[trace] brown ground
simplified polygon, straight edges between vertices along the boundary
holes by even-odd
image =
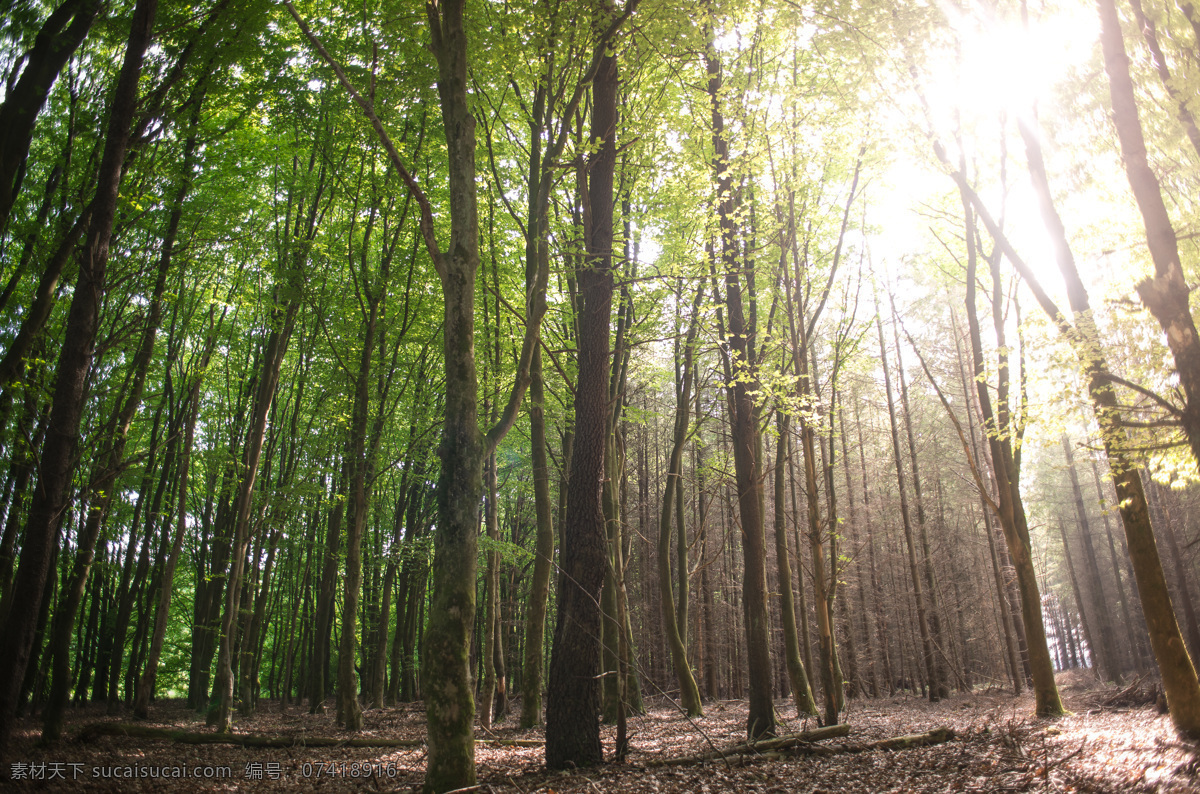
[[[852,701],[844,720],[853,726],[849,736],[834,743],[854,743],[949,726],[960,736],[949,744],[889,753],[879,751],[820,757],[790,756],[728,764],[721,762],[646,768],[648,760],[693,755],[742,741],[746,706],[739,700],[708,704],[705,718],[690,722],[665,705],[629,722],[633,748],[627,765],[610,765],[572,774],[546,774],[542,769],[542,748],[478,746],[480,790],[517,794],[583,792],[938,792],[981,791],[1200,792],[1200,750],[1176,739],[1166,718],[1152,707],[1114,698],[1117,689],[1098,689],[1077,673],[1059,681],[1071,716],[1053,721],[1031,720],[1032,700],[997,693],[960,695],[932,705],[914,697]],[[375,749],[322,748],[252,749],[220,745],[189,745],[124,737],[102,737],[85,744],[72,739],[47,748],[35,746],[39,724],[29,719],[18,730],[12,756],[24,773],[63,778],[8,782],[14,790],[160,791],[292,790],[343,791],[409,791],[419,786],[424,760],[423,748]],[[311,716],[304,709],[271,704],[257,718],[237,725],[237,731],[265,735],[339,736],[331,715]],[[424,733],[421,707],[406,706],[365,712],[365,735],[419,739]],[[222,780],[192,778],[164,783],[164,779],[101,777],[114,768],[141,767],[227,767]],[[194,731],[207,730],[179,703],[163,703],[151,710],[156,724]],[[72,711],[66,734],[75,735],[83,724],[103,719],[103,706]],[[539,731],[518,732],[513,716],[493,732],[499,738],[541,739]],[[784,731],[815,727],[785,719],[792,711],[783,703]],[[613,729],[605,728],[606,751],[612,749]]]

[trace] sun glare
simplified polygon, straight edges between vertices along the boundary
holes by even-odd
[[[987,116],[1003,111],[1012,114],[1027,113],[1032,106],[1042,107],[1050,102],[1053,92],[1069,75],[1073,66],[1087,61],[1098,37],[1096,17],[1090,6],[1081,3],[1048,9],[1024,23],[1015,13],[1011,19],[988,19],[978,12],[969,14],[950,8],[944,9],[959,43],[959,51],[937,66],[931,81],[931,101],[942,109],[955,108],[964,115]]]

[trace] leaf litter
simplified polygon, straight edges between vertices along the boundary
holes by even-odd
[[[842,720],[850,725],[849,735],[819,743],[834,749],[947,727],[955,732],[953,741],[913,749],[812,755],[804,750],[811,745],[683,763],[677,760],[743,744],[747,709],[744,701],[708,702],[704,717],[690,720],[664,701],[629,719],[631,751],[626,763],[555,773],[545,771],[541,729],[522,731],[516,727],[518,709],[489,731],[477,731],[478,791],[511,794],[582,794],[586,792],[804,792],[811,794],[854,792],[1200,792],[1200,745],[1181,740],[1153,703],[1153,684],[1144,680],[1124,687],[1101,686],[1083,673],[1060,674],[1061,693],[1071,715],[1049,720],[1032,718],[1032,696],[1015,697],[995,691],[960,694],[932,705],[918,696],[850,700]],[[352,735],[336,728],[331,707],[323,714],[309,714],[306,706],[262,702],[256,716],[235,723],[235,733],[293,739],[293,746],[264,748],[219,744],[189,744],[159,739],[103,735],[39,745],[40,721],[26,717],[19,725],[11,747],[6,788],[18,791],[78,790],[112,792],[191,791],[410,791],[420,789],[425,761],[423,705],[409,704],[364,711],[364,732]],[[212,732],[183,702],[156,703],[145,725],[200,734]],[[65,736],[78,737],[97,721],[128,722],[127,716],[106,718],[103,703],[70,710]],[[310,737],[412,741],[407,747],[305,746]],[[780,701],[780,734],[816,729],[816,719],[799,719]],[[605,749],[611,753],[616,729],[603,726]]]

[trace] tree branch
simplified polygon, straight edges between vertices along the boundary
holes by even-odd
[[[391,163],[420,207],[420,230],[431,259],[440,278],[445,279],[445,267],[442,253],[436,238],[432,210],[428,197],[409,171],[375,111],[372,102],[361,95],[349,80],[339,63],[335,60],[300,16],[290,0],[282,0],[302,31],[320,55],[333,70],[339,81],[362,110],[388,154]]]

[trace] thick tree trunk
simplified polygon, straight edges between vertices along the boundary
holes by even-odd
[[[0,235],[6,227],[13,204],[19,191],[36,119],[60,71],[85,38],[104,3],[99,0],[64,0],[49,16],[39,32],[30,51],[24,55],[25,65],[15,85],[10,88],[0,109]]]
[[[610,52],[602,59],[593,84],[591,139],[597,147],[589,162],[585,225],[587,262],[577,276],[583,306],[578,318],[578,379],[575,394],[574,438],[570,466],[565,520],[562,529],[562,569],[558,592],[558,615],[550,666],[546,719],[546,765],[552,769],[589,766],[604,761],[598,726],[601,707],[599,682],[601,614],[598,605],[608,560],[602,498],[605,441],[608,424],[609,335],[614,276],[612,266],[613,228],[613,184],[615,171],[618,71],[616,56]]]
[[[433,592],[422,666],[427,719],[428,760],[424,788],[431,793],[475,786],[473,726],[475,714],[469,655],[476,608],[477,542],[480,503],[483,493],[483,464],[489,450],[478,423],[474,322],[474,291],[479,262],[475,151],[475,121],[467,101],[467,45],[462,0],[448,0],[439,4],[427,4],[433,47],[438,63],[438,86],[449,168],[450,242],[439,268],[444,298],[443,336],[445,375],[445,409],[440,454],[433,574]]]
[[[1190,291],[1182,269],[1176,234],[1163,199],[1158,179],[1150,167],[1115,0],[1097,0],[1101,24],[1101,44],[1109,83],[1113,117],[1128,181],[1143,219],[1149,251],[1156,271],[1137,285],[1139,296],[1165,332],[1186,401],[1181,422],[1196,462],[1200,467],[1200,341],[1189,307]]]
[[[25,531],[14,596],[2,629],[10,650],[0,660],[0,760],[5,760],[21,685],[30,656],[39,608],[55,541],[54,527],[67,508],[80,420],[85,400],[85,384],[93,359],[106,278],[106,270],[121,173],[137,101],[137,87],[146,50],[150,44],[157,0],[139,0],[134,10],[127,47],[110,110],[107,137],[101,163],[88,238],[79,259],[79,271],[57,367],[50,422],[41,455],[38,482]]]

